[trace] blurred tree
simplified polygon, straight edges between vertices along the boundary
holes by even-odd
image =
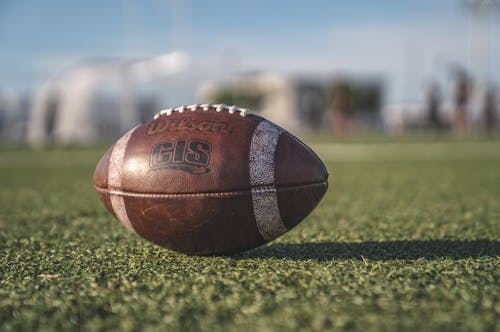
[[[429,86],[427,93],[426,100],[426,105],[428,118],[428,122],[431,129],[435,130],[439,130],[443,129],[443,124],[440,115],[441,95],[439,87],[436,82],[432,82]]]
[[[486,133],[490,134],[494,132],[496,128],[496,96],[494,87],[490,85],[486,94],[483,113],[484,113],[484,126]]]
[[[462,69],[458,69],[456,72],[455,100],[455,106],[453,120],[453,128],[456,134],[462,135],[466,133],[468,129],[468,117],[467,110],[470,93],[472,86],[471,82],[468,75],[466,71]]]
[[[344,82],[340,82],[333,86],[332,93],[332,101],[333,123],[333,135],[344,136],[349,133],[349,114],[351,110],[352,106],[351,97],[351,92],[348,84]]]

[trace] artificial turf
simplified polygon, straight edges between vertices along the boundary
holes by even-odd
[[[231,257],[191,257],[161,249],[127,232],[101,205],[92,188],[92,169],[105,149],[52,149],[38,150],[4,148],[0,150],[0,331],[33,330],[96,331],[100,330],[185,331],[352,330],[369,331],[500,331],[500,141],[490,140],[433,142],[429,140],[415,143],[406,141],[397,143],[334,144],[324,141],[313,145],[326,162],[331,174],[330,190],[318,207],[302,224],[269,245]]]

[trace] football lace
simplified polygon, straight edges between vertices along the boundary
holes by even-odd
[[[231,106],[223,104],[195,104],[191,105],[186,105],[175,108],[170,108],[161,110],[155,114],[154,119],[156,119],[162,116],[168,116],[175,112],[183,113],[185,111],[196,111],[200,109],[204,111],[208,111],[209,109],[214,108],[217,112],[226,111],[230,114],[238,113],[239,115],[243,117],[250,113],[248,109],[235,106]]]

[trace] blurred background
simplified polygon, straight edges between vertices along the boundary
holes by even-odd
[[[407,133],[452,133],[462,136],[499,132],[500,85],[500,3],[494,0],[348,1],[187,1],[173,0],[137,1],[127,0],[70,2],[66,1],[17,1],[1,0],[0,5],[0,137],[2,143],[61,144],[89,144],[115,138],[139,122],[150,118],[161,109],[196,103],[225,103],[247,107],[297,134],[317,133],[342,137],[368,134],[401,135]]]

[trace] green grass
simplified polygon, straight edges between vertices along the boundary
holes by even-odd
[[[318,208],[298,227],[271,244],[233,257],[189,257],[164,250],[128,233],[101,205],[92,189],[92,170],[104,149],[79,149],[19,150],[3,148],[0,152],[0,330],[65,330],[69,331],[128,330],[161,331],[171,330],[240,331],[292,330],[467,331],[500,331],[500,141],[485,140],[436,142],[432,140],[334,144],[322,140],[313,145],[325,160],[332,175],[330,190]]]

